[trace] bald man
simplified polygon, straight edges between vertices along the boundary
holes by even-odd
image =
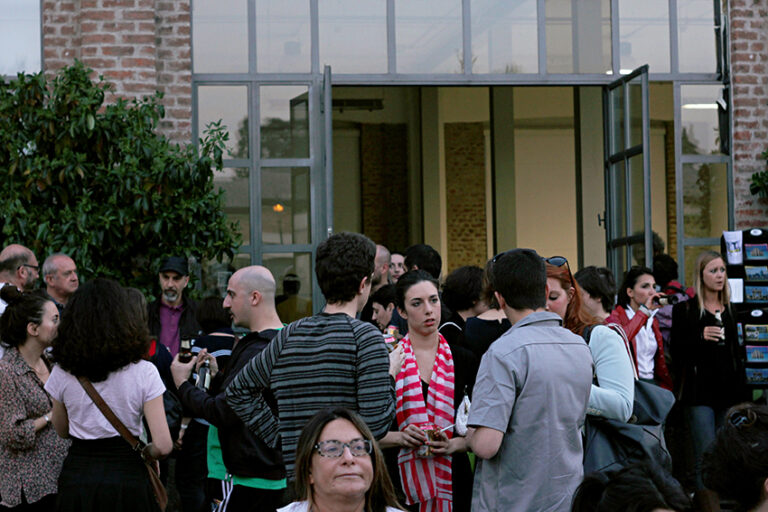
[[[389,250],[381,244],[377,244],[374,262],[374,270],[371,282],[371,290],[368,301],[364,307],[360,314],[360,320],[370,323],[377,326],[376,322],[373,319],[373,303],[370,298],[377,291],[389,283],[389,271],[391,260],[391,255]]]
[[[215,367],[215,359],[204,350],[188,364],[180,363],[177,355],[171,367],[174,383],[178,389],[182,404],[196,417],[203,418],[218,429],[223,461],[228,473],[232,475],[233,486],[227,488],[225,499],[227,511],[265,510],[274,511],[281,505],[283,493],[286,486],[285,473],[281,450],[270,448],[252,433],[226,402],[225,389],[248,361],[260,353],[283,326],[275,308],[275,281],[270,271],[263,266],[249,266],[239,270],[230,277],[223,305],[230,313],[236,326],[248,328],[251,332],[236,342],[227,368],[215,375],[208,393],[194,386],[188,379],[195,364],[206,359]]]
[[[22,291],[29,291],[33,290],[39,278],[39,268],[38,261],[32,251],[28,248],[24,246],[16,244],[12,244],[5,247],[0,253],[0,288],[6,284],[12,284]],[[5,309],[6,303],[0,299],[0,315]]]

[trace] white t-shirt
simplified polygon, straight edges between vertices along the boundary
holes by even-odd
[[[635,341],[637,354],[637,368],[639,377],[645,379],[654,379],[655,356],[658,349],[658,344],[652,326],[654,317],[657,310],[653,310],[645,325],[640,329],[635,337]],[[635,314],[631,307],[627,306],[625,311],[629,320],[633,318]]]
[[[309,505],[307,501],[297,501],[299,502],[294,502],[284,507],[277,510],[277,512],[309,512]],[[386,512],[403,512],[402,510],[391,507],[386,507]]]
[[[99,393],[107,404],[133,435],[140,437],[144,403],[163,395],[165,387],[156,368],[152,363],[143,360],[128,365],[111,373],[105,381],[93,383],[94,387]],[[45,385],[45,389],[55,399],[66,407],[69,423],[69,435],[79,439],[100,439],[120,436],[87,394],[76,378],[56,365]]]

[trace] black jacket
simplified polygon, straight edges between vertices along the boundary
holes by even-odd
[[[212,383],[208,394],[186,381],[180,386],[178,391],[182,404],[196,417],[202,418],[218,428],[224,465],[229,473],[243,477],[255,477],[274,480],[286,478],[281,449],[272,449],[252,433],[226,402],[226,388],[244,366],[267,346],[278,331],[271,329],[258,332],[250,333],[242,338],[235,344],[227,369],[217,374]]]
[[[201,329],[196,319],[196,315],[197,305],[195,301],[184,296],[182,298],[183,310],[179,322],[179,329],[180,337],[187,337],[194,338],[199,334]],[[161,301],[159,299],[149,304],[148,309],[148,324],[150,335],[159,341],[161,329],[160,318],[159,314]]]

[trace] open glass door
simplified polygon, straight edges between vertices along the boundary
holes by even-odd
[[[652,246],[650,180],[648,66],[645,65],[624,76],[605,87],[603,93],[604,121],[604,134],[607,262],[617,281],[621,281],[626,270],[633,265],[651,266],[652,260]]]

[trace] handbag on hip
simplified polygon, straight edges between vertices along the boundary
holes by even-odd
[[[144,463],[148,473],[150,483],[156,500],[161,511],[165,511],[168,501],[167,492],[159,476],[156,465],[156,461],[146,453],[145,449],[147,445],[133,435],[114,413],[101,396],[92,384],[87,378],[81,376],[77,379],[88,395],[110,423],[134,450],[140,455]]]

